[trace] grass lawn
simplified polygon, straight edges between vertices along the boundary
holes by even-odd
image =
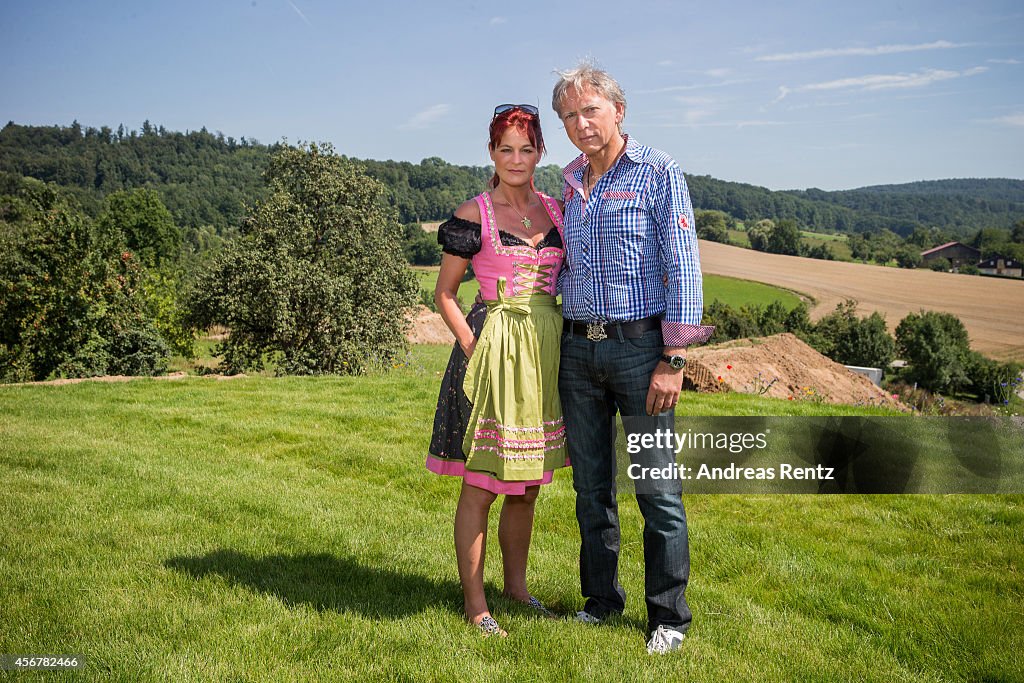
[[[0,653],[84,654],[85,671],[45,674],[45,680],[302,681],[338,680],[875,681],[1020,681],[1024,665],[1023,496],[687,496],[693,568],[687,595],[696,618],[681,651],[665,658],[645,654],[641,519],[631,499],[622,498],[622,581],[629,596],[625,616],[599,627],[541,620],[500,599],[500,563],[493,524],[486,572],[492,609],[512,635],[507,640],[482,640],[464,622],[451,538],[458,481],[429,474],[423,464],[446,347],[415,347],[406,363],[388,374],[354,378],[246,378],[0,387],[0,515],[4,521],[0,563]],[[570,471],[561,471],[539,498],[530,572],[533,592],[564,615],[580,609],[577,534]],[[687,396],[682,404],[690,414],[825,414],[835,407],[808,402],[780,402],[743,395]]]

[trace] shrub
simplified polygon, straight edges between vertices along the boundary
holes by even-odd
[[[978,353],[973,351],[968,355],[967,364],[967,372],[972,392],[976,394],[979,401],[990,401],[1000,404],[1008,404],[1014,393],[1021,389],[1021,365],[1013,362],[1007,363],[1001,363],[985,357]]]
[[[52,376],[81,377],[109,374],[149,375],[164,371],[169,350],[147,314],[143,288],[145,272],[135,255],[126,248],[118,231],[94,230],[86,218],[38,182],[24,182],[22,196],[1,200],[19,208],[4,215],[16,218],[15,222],[0,221],[0,381],[44,380]]]
[[[957,391],[967,387],[969,383],[967,373],[968,355],[970,351],[967,333],[961,321],[951,314],[932,311],[908,314],[896,327],[896,345],[899,356],[909,362],[905,372],[905,378],[931,391]]]
[[[820,243],[807,249],[804,255],[807,257],[822,260],[835,260],[835,257],[831,249],[824,243]]]
[[[895,342],[888,332],[883,316],[876,312],[864,318],[858,318],[856,314],[857,301],[847,300],[837,306],[834,312],[821,319],[815,327],[815,341],[823,346],[818,351],[843,364],[887,369],[895,356]]]

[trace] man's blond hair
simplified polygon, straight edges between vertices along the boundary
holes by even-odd
[[[586,89],[590,90],[614,103],[621,103],[623,110],[623,118],[625,113],[626,103],[625,95],[621,87],[615,79],[604,70],[597,67],[592,61],[583,60],[575,68],[567,70],[555,70],[559,77],[553,89],[552,106],[557,115],[561,118],[561,106],[570,87],[579,93]]]

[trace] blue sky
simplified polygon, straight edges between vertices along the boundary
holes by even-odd
[[[533,3],[252,0],[213,2],[61,2],[41,0],[3,3],[0,16],[0,119],[16,123],[140,127],[145,119],[174,131],[200,128],[267,141],[327,141],[351,157],[415,161],[434,155],[459,164],[487,164],[486,127],[496,103],[525,102],[540,105],[549,151],[544,163],[567,163],[575,154],[549,105],[554,70],[592,56],[621,82],[627,96],[626,132],[673,155],[687,172],[782,189],[814,187],[833,189],[951,177],[1024,177],[1024,6],[1018,2],[816,2],[760,3],[641,2],[630,10],[624,2]]]

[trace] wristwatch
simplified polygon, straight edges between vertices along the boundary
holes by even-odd
[[[685,356],[675,355],[670,356],[663,354],[660,359],[675,370],[679,370],[684,367],[686,360]]]

